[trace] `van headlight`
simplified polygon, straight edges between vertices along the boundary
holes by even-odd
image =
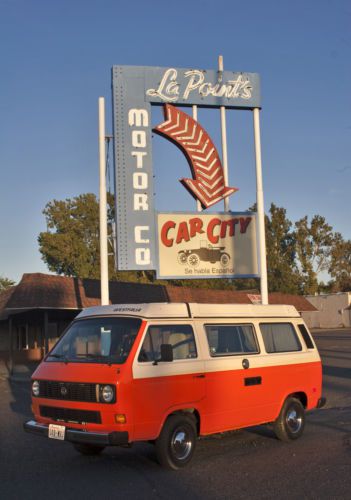
[[[100,388],[100,401],[104,403],[113,403],[115,400],[115,389],[113,386],[109,385],[102,385]]]
[[[32,384],[32,392],[33,396],[38,397],[40,393],[40,386],[39,381],[35,380]]]

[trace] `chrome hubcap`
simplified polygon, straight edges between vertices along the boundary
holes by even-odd
[[[171,445],[172,452],[175,457],[179,460],[183,460],[187,458],[191,452],[192,448],[192,443],[185,429],[177,429],[174,433],[172,438]]]
[[[292,408],[288,410],[286,418],[287,424],[291,432],[296,433],[301,429],[302,423],[302,416],[298,414],[298,412],[293,408]]]

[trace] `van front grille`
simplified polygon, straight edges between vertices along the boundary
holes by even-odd
[[[56,407],[46,406],[40,406],[40,415],[43,417],[49,418],[56,421],[59,421],[75,423],[92,423],[101,424],[101,417],[100,412],[87,410],[82,410],[67,408]]]
[[[97,397],[96,384],[92,383],[85,383],[65,382],[55,381],[39,380],[40,393],[40,397],[44,398],[71,401],[92,402],[96,402],[98,401]]]

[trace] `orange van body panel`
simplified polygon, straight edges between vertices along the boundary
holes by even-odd
[[[307,401],[307,410],[316,407],[318,400],[321,396],[321,362],[316,362],[255,368],[247,370],[241,370],[206,373],[206,395],[201,412],[201,434],[207,434],[245,427],[273,421],[277,418],[284,402],[288,395],[296,393],[302,393],[306,395]],[[245,386],[244,378],[261,377],[262,381],[259,385]]]
[[[34,415],[37,422],[46,424],[58,422],[41,416],[39,406],[43,405],[56,407],[97,411],[101,413],[101,424],[88,423],[83,425],[81,424],[61,422],[67,427],[97,432],[127,431],[131,442],[133,438],[134,405],[132,391],[132,363],[141,340],[147,322],[143,320],[136,339],[126,362],[122,364],[80,363],[48,362],[42,362],[32,376],[32,380],[46,380],[66,382],[75,382],[116,385],[116,403],[112,404],[82,402],[58,400],[43,398],[32,398],[32,406]],[[126,414],[126,424],[117,424],[115,421],[115,414]]]
[[[59,400],[44,398],[32,398],[33,402],[33,411],[37,422],[46,424],[51,423],[57,423],[50,419],[40,416],[39,405],[96,411],[101,413],[101,424],[86,423],[85,425],[72,423],[63,423],[61,424],[71,428],[82,429],[98,432],[110,432],[118,430],[131,432],[132,414],[133,403],[129,395],[130,391],[124,388],[129,385],[130,379],[127,375],[129,370],[125,365],[106,365],[90,363],[43,362],[34,374],[36,380],[45,380],[65,382],[72,382],[110,384],[116,386],[116,404],[110,404]],[[115,413],[126,413],[128,412],[127,424],[115,424]]]
[[[148,440],[157,438],[166,419],[170,414],[180,410],[197,409],[201,414],[202,402],[205,396],[205,379],[201,378],[197,378],[197,374],[191,373],[191,374],[171,376],[156,377],[133,380],[133,390],[135,414],[134,437],[135,440]]]
[[[196,410],[200,416],[200,434],[203,435],[270,422],[276,419],[287,396],[294,393],[304,393],[307,398],[307,410],[315,408],[321,395],[321,379],[321,362],[218,372],[206,372],[204,378],[197,378],[196,374],[167,377],[158,377],[132,380],[130,366],[82,364],[42,363],[37,379],[76,382],[115,383],[117,388],[117,400],[115,404],[106,404],[56,400],[43,398],[33,398],[33,409],[36,420],[40,423],[52,423],[52,420],[40,416],[39,405],[99,411],[102,419],[101,425],[89,423],[85,425],[70,423],[68,427],[100,432],[127,431],[131,441],[156,439],[168,415],[178,410]],[[262,376],[261,385],[244,386],[244,378]],[[127,424],[115,424],[115,414],[126,414]],[[64,364],[65,380],[61,379]]]
[[[306,395],[307,401],[307,410],[316,407],[318,400],[321,396],[321,363],[317,362],[305,363],[252,369],[248,370],[237,370],[205,373],[205,378],[196,378],[197,374],[139,379],[133,381],[135,417],[135,432],[134,436],[135,440],[155,439],[158,435],[166,418],[170,413],[183,409],[187,410],[192,409],[197,411],[200,416],[200,434],[203,435],[270,422],[276,419],[287,396],[296,393],[302,393]],[[259,376],[263,379],[261,385],[245,386],[244,379]]]

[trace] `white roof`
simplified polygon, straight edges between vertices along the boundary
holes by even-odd
[[[189,303],[193,317],[287,317],[299,317],[300,315],[294,306],[288,305],[272,305],[250,304],[194,304],[190,304]]]
[[[230,304],[166,303],[145,303],[141,304],[121,304],[88,308],[82,311],[77,317],[80,318],[94,316],[134,316],[148,318],[187,318],[191,317],[198,318],[223,318],[238,317],[242,318],[247,317],[300,317],[300,315],[294,306],[288,305],[264,305],[242,304]]]

